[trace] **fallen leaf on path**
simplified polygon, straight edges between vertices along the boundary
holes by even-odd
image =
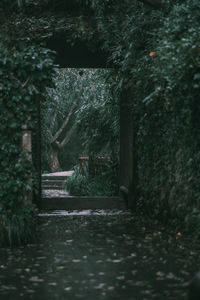
[[[64,290],[68,292],[72,290],[72,287],[66,287]]]
[[[35,282],[44,282],[44,279],[42,279],[37,276],[34,276],[32,277],[28,280]]]

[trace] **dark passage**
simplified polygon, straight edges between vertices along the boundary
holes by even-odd
[[[151,299],[174,299],[185,299],[187,291],[185,284],[197,270],[199,260],[197,261],[199,249],[192,249],[192,242],[174,232],[165,232],[162,228],[158,229],[151,224],[147,224],[128,213],[123,213],[111,215],[87,211],[77,214],[70,214],[65,212],[65,215],[50,216],[46,215],[40,216],[40,222],[37,242],[16,249],[0,248],[0,300],[19,299],[55,300],[70,299],[107,299],[111,300],[124,299],[144,300]]]
[[[92,52],[91,48],[87,44],[83,42],[78,40],[74,42],[74,45],[68,44],[65,40],[61,39],[55,38],[50,40],[47,43],[48,48],[52,49],[52,50],[56,51],[57,55],[56,56],[56,63],[65,68],[102,68],[111,67],[111,66],[108,62],[108,53],[105,53],[102,49],[102,44],[98,43],[100,44],[94,48]]]

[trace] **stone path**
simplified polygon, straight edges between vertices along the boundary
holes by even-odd
[[[138,218],[128,212],[119,213],[112,211],[98,215],[99,211],[67,211],[63,212],[45,213],[39,215],[37,237],[33,242],[18,248],[0,248],[0,300],[112,300],[182,300],[187,299],[187,284],[196,272],[200,263],[200,249],[199,242],[183,234],[177,236],[177,231],[168,230],[147,220]]]
[[[75,172],[73,171],[64,171],[60,172],[56,172],[52,173],[42,174],[42,178],[49,177],[47,176],[54,177],[65,177],[70,176]]]

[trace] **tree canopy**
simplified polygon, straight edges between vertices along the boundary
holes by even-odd
[[[114,75],[111,70],[99,69],[58,69],[54,79],[55,87],[47,90],[48,94],[42,106],[43,152],[44,165],[53,171],[59,171],[60,167],[65,168],[67,166],[72,168],[77,162],[78,156],[84,153],[88,155],[92,152],[98,154],[102,153],[119,155],[119,109],[118,98],[113,96],[111,89],[114,81]],[[60,165],[59,161],[59,155],[62,162]]]

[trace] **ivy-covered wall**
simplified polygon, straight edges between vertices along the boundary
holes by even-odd
[[[0,243],[16,244],[25,243],[32,238],[35,230],[35,218],[37,210],[33,200],[33,193],[37,198],[38,189],[37,148],[38,120],[37,111],[39,103],[44,99],[47,86],[51,88],[54,69],[54,53],[47,48],[46,44],[49,38],[57,36],[64,36],[66,41],[70,43],[78,39],[90,41],[94,35],[94,31],[89,21],[84,23],[76,3],[72,1],[63,7],[58,5],[53,1],[2,1],[0,4],[0,137]],[[32,154],[27,152],[23,144],[25,140],[25,133],[32,137]],[[32,155],[33,161],[29,158]],[[79,14],[74,15],[74,11]]]
[[[199,34],[200,4],[198,0],[155,1],[155,6],[153,1],[116,1],[113,7],[112,16],[108,17],[105,13],[107,2],[95,0],[97,7],[96,12],[100,21],[99,29],[105,40],[105,47],[112,50],[112,59],[118,67],[119,73],[119,78],[116,89],[119,91],[123,87],[131,90],[131,95],[134,143],[133,149],[134,161],[134,176],[132,184],[136,185],[135,200],[138,208],[153,217],[186,229],[190,229],[200,235],[200,170],[199,166],[200,150],[200,120],[199,116],[200,108],[199,98],[200,90],[200,46]]]
[[[199,162],[200,158],[199,106],[200,82],[200,68],[199,33],[200,5],[199,0],[157,0],[155,8],[152,1],[126,0],[106,1],[108,0],[74,1],[73,17],[70,13],[71,6],[63,5],[64,1],[49,0],[41,1],[24,0],[8,1],[4,0],[0,4],[0,160],[0,240],[19,243],[27,241],[32,235],[34,226],[33,217],[35,206],[27,202],[25,196],[31,187],[30,175],[35,179],[35,171],[26,154],[22,150],[22,134],[25,127],[35,133],[36,129],[36,104],[44,96],[45,88],[51,84],[53,68],[52,52],[45,47],[45,43],[49,38],[62,35],[69,43],[79,39],[86,41],[92,46],[99,37],[104,41],[104,49],[111,54],[110,59],[119,71],[115,89],[117,96],[122,88],[132,90],[132,110],[134,133],[134,174],[137,175],[136,200],[138,207],[152,216],[192,228],[200,233],[200,190],[199,186],[200,174]],[[136,177],[133,182],[136,186]]]
[[[26,242],[33,235],[34,229],[34,221],[35,207],[28,198],[32,198],[32,185],[36,187],[35,177],[35,171],[27,153],[23,149],[22,141],[23,135],[27,132],[34,132],[36,127],[37,119],[37,101],[42,98],[45,87],[51,83],[51,78],[53,62],[50,56],[50,51],[39,44],[32,41],[23,27],[17,28],[14,21],[9,22],[4,19],[1,25],[0,38],[0,137],[1,135],[0,144],[0,242],[6,242],[10,244]]]
[[[149,93],[143,94],[142,101],[134,106],[134,110],[138,112],[139,117],[137,118],[138,128],[136,145],[138,149],[138,166],[139,182],[138,187],[140,196],[139,205],[144,208],[149,215],[157,217],[164,221],[190,229],[200,235],[200,188],[199,184],[200,176],[200,105],[199,101],[200,89],[200,69],[199,32],[200,4],[198,0],[179,2],[173,6],[169,14],[163,18],[162,25],[157,32],[157,41],[153,43],[147,59],[149,65],[148,80],[152,86]]]

